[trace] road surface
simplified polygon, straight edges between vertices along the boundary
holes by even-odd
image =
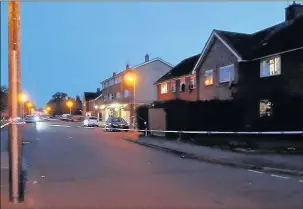
[[[88,129],[76,126],[71,127],[57,126],[48,126],[52,123],[43,123],[26,126],[23,130],[24,139],[32,142],[24,146],[24,154],[29,167],[29,172],[26,195],[27,201],[32,208],[39,209],[75,209],[79,208],[96,209],[107,208],[120,209],[156,209],[160,208],[167,209],[178,208],[213,209],[217,208],[232,209],[283,209],[287,208],[298,209],[303,209],[303,182],[300,182],[300,178],[281,178],[246,170],[217,165],[213,165],[179,157],[124,141],[120,138],[124,133],[109,133],[97,128],[93,129]]]

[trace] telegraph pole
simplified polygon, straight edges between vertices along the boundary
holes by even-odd
[[[8,1],[8,48],[9,86],[9,95],[8,93],[9,101],[9,115],[12,123],[9,126],[9,180],[10,188],[9,186],[10,199],[13,203],[17,203],[21,201],[22,196],[23,192],[22,169],[22,153],[21,131],[19,127],[14,122],[15,119],[21,115],[21,105],[19,101],[20,91],[21,93],[20,72],[20,2],[16,1]]]

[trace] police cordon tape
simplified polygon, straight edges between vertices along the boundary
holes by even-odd
[[[128,129],[110,128],[100,128],[106,130],[110,129],[113,130],[129,131],[148,132],[157,132],[168,133],[187,134],[218,134],[218,135],[222,134],[241,135],[298,135],[303,134],[303,130],[301,131],[277,131],[259,132],[227,132],[221,131],[223,132],[217,131],[176,131],[158,130],[152,130],[145,129],[141,130],[137,129]]]
[[[148,132],[172,133],[183,134],[206,134],[229,135],[299,135],[303,134],[303,130],[301,131],[278,131],[258,132],[234,132],[214,131],[178,131],[162,130],[158,130],[150,129],[152,130],[146,129],[130,129],[110,128],[101,128],[99,129],[108,130],[128,131],[146,132],[145,133],[146,136]],[[53,124],[49,126],[60,127],[65,127],[69,128],[73,126],[70,126],[57,124]],[[13,122],[11,121],[1,126],[1,128],[3,128]],[[94,128],[92,127],[84,127],[87,128]]]

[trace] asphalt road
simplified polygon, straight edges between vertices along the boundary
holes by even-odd
[[[87,129],[75,126],[71,127],[63,127],[50,126],[51,122],[23,127],[24,140],[32,142],[24,146],[24,154],[29,167],[26,198],[31,207],[37,209],[44,209],[48,208],[57,209],[73,209],[82,208],[93,209],[110,208],[151,209],[194,208],[205,209],[212,208],[248,209],[252,208],[257,209],[283,209],[287,208],[298,209],[303,209],[303,184],[296,178],[274,178],[269,174],[261,174],[241,169],[203,163],[194,160],[181,158],[162,152],[124,141],[120,138],[124,133],[112,133],[104,132],[100,129]]]

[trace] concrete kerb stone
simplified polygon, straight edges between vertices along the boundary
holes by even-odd
[[[188,158],[214,164],[218,164],[241,168],[256,170],[267,172],[284,174],[288,175],[297,176],[303,176],[303,171],[285,169],[269,167],[259,166],[251,164],[240,163],[238,162],[223,159],[210,157],[206,156],[198,156],[194,154],[184,152],[168,148],[161,147],[156,145],[152,145],[147,143],[141,142],[137,140],[132,139],[123,137],[124,140],[144,146],[156,149],[163,151],[181,155],[185,158]]]

